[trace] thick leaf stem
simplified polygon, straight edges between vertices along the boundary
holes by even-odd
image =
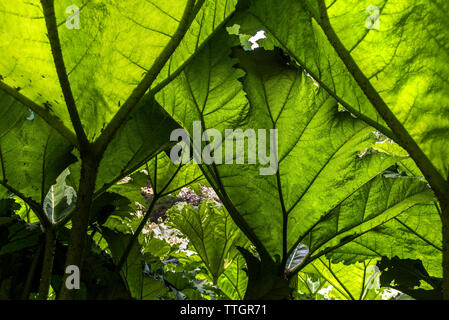
[[[45,233],[45,245],[44,258],[43,262],[38,295],[38,300],[47,300],[50,286],[51,282],[53,267],[54,257],[56,245],[56,236],[55,232],[53,228],[48,228]]]
[[[78,193],[77,204],[72,217],[72,227],[67,254],[65,267],[72,265],[77,266],[81,272],[83,261],[83,256],[86,245],[87,236],[87,232],[95,187],[96,180],[100,159],[91,152],[87,154],[81,154],[81,175]],[[72,300],[76,298],[76,290],[69,290],[66,285],[67,274],[65,274],[63,280],[60,293],[58,299],[67,300]]]
[[[443,270],[443,299],[449,300],[449,198],[445,203],[441,203],[441,211],[442,225],[443,247],[443,260],[442,264]]]
[[[30,266],[25,283],[23,292],[22,293],[22,300],[28,300],[31,292],[33,281],[36,271],[39,260],[40,257],[45,245],[45,243],[41,243],[39,246],[38,250],[34,253],[33,259]]]
[[[79,148],[88,148],[88,140],[85,133],[77,110],[76,105],[71,88],[65,65],[62,52],[58,31],[58,26],[57,24],[54,6],[54,0],[41,0],[43,10],[48,33],[48,36],[58,77],[65,100],[70,117],[72,123],[79,142]]]

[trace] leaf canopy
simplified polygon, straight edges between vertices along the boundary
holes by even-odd
[[[36,114],[32,120],[27,120],[29,113],[28,109],[5,93],[0,92],[0,98],[1,104],[0,113],[0,181],[3,186],[12,193],[22,195],[35,209],[40,210],[51,185],[55,184],[57,178],[61,172],[77,159],[71,152],[73,148],[57,131],[53,129]]]
[[[81,120],[90,140],[95,138],[128,98],[172,38],[181,20],[188,0],[179,0],[167,2],[155,1],[138,1],[131,4],[120,1],[64,1],[55,2],[55,13],[58,32],[66,71]],[[4,2],[0,5],[0,15],[2,22],[2,31],[0,35],[0,50],[5,53],[0,65],[0,73],[5,84],[14,88],[19,87],[24,95],[41,106],[47,105],[57,117],[61,119],[66,127],[72,127],[55,66],[42,6],[40,1],[35,0],[18,3]],[[170,60],[165,72],[160,74],[159,81],[163,80],[180,68],[197,49],[234,10],[236,0],[226,1],[198,1],[198,13],[186,37]]]
[[[387,1],[292,0],[176,0],[172,1],[140,0],[132,2],[96,0],[32,0],[0,3],[0,52],[0,220],[2,265],[8,263],[8,257],[31,251],[42,241],[41,232],[29,222],[39,220],[46,235],[44,266],[50,266],[42,281],[59,287],[60,278],[51,276],[61,268],[58,257],[71,227],[67,264],[81,265],[86,236],[89,240],[87,262],[106,268],[114,262],[119,272],[104,278],[100,296],[121,276],[119,290],[111,295],[153,300],[168,295],[175,298],[223,295],[231,299],[276,299],[296,296],[291,280],[299,272],[299,287],[315,297],[324,284],[332,284],[331,297],[349,299],[379,298],[378,271],[372,264],[381,257],[385,286],[392,278],[402,280],[399,286],[418,296],[441,296],[441,275],[445,275],[444,286],[449,290],[448,270],[441,268],[449,251],[438,228],[447,231],[449,159],[449,5],[442,0]],[[148,221],[156,221],[184,195],[184,186],[200,190],[205,183],[217,192],[198,196],[199,206],[173,207],[169,212],[169,223],[183,232],[197,254],[184,274],[165,269],[164,262],[180,246],[142,234]],[[185,129],[190,135],[182,156],[193,156],[193,163],[173,164],[173,133]],[[202,264],[214,286],[197,291],[193,288],[201,281],[192,270]],[[78,297],[96,295],[91,274]],[[430,292],[414,288],[423,279],[434,288]],[[268,36],[257,45],[251,35],[263,31]],[[33,281],[31,272],[24,289],[24,297],[29,296]],[[177,271],[188,256],[181,253],[175,258]],[[133,219],[128,212],[138,207],[146,213]],[[20,289],[24,280],[14,272],[4,278],[20,282]],[[40,251],[32,257],[32,273],[40,258]],[[19,261],[20,268],[30,263],[31,255]],[[65,227],[77,203],[72,226]],[[150,264],[154,263],[164,275],[157,275]],[[222,205],[199,200],[212,197]],[[20,198],[21,209],[15,206],[14,197]],[[72,294],[62,288],[62,298]],[[6,288],[1,280],[0,296]],[[398,270],[408,271],[402,278]],[[308,277],[321,279],[318,284]]]
[[[373,3],[369,1],[330,1],[325,1],[331,27],[360,70],[417,144],[443,177],[447,177],[449,172],[448,153],[449,112],[448,61],[448,4],[443,1],[378,1],[373,8]],[[373,125],[377,130],[393,135],[368,99],[361,83],[353,77],[345,62],[328,39],[329,34],[324,26],[322,14],[318,13],[318,2],[310,1],[293,1],[283,0],[274,2],[267,0],[257,1],[253,0],[247,12],[237,19],[242,25],[242,30],[249,33],[262,29],[276,45],[281,47],[317,81],[322,88],[335,98],[344,108]],[[378,28],[374,26],[376,13],[378,15]]]
[[[237,211],[233,217],[253,239],[258,240],[274,260],[280,262],[307,233],[351,195],[368,184],[381,172],[394,164],[395,158],[376,152],[359,158],[359,152],[373,145],[375,140],[371,128],[362,122],[350,118],[347,113],[339,113],[335,101],[315,85],[305,74],[293,67],[277,52],[271,52],[260,50],[249,54],[238,50],[233,53],[239,62],[239,69],[231,68],[235,64],[229,56],[231,52],[225,49],[225,42],[217,37],[215,46],[217,53],[211,56],[210,49],[205,49],[180,76],[157,96],[158,101],[170,113],[191,133],[194,119],[200,119],[205,129],[214,127],[224,132],[226,124],[240,122],[240,128],[270,129],[275,128],[279,130],[279,169],[277,175],[261,176],[257,165],[232,165],[220,164],[207,166],[205,171],[223,199],[230,212]],[[214,83],[221,83],[220,88],[234,88],[230,97],[223,102],[213,98],[216,90]],[[243,83],[239,82],[242,69],[246,74]],[[220,65],[212,61],[221,54]],[[249,102],[239,95],[246,92]],[[219,114],[226,111],[228,116],[224,118]],[[202,74],[209,82],[202,81]]]

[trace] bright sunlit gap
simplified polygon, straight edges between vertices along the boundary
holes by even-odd
[[[262,39],[266,39],[265,31],[261,30],[260,30],[252,37],[248,41],[252,43],[251,49],[253,50],[257,48],[259,48],[259,43],[258,45],[257,41]]]

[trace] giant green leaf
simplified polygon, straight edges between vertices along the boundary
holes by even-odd
[[[55,2],[54,9],[64,63],[79,114],[88,136],[91,140],[98,136],[102,128],[107,125],[158,58],[174,35],[179,25],[188,1],[184,0],[169,1],[141,0],[130,3],[117,0],[109,1],[65,0]],[[51,47],[49,41],[44,11],[40,0],[5,2],[0,3],[0,15],[3,29],[0,33],[0,49],[3,53],[0,65],[1,80],[11,87],[20,87],[23,94],[41,106],[45,105],[71,129],[71,124],[56,70]],[[227,1],[203,0],[196,3],[194,15],[189,18],[192,27],[158,79],[163,80],[182,66],[197,49],[234,10],[237,0]]]
[[[199,183],[205,184],[206,182],[199,166],[192,164],[174,164],[167,155],[166,153],[162,152],[156,156],[153,160],[149,162],[147,168],[153,191],[159,195],[166,195],[178,191],[184,187]]]
[[[71,152],[76,146],[86,157],[93,154],[80,134],[75,106],[89,141],[101,151],[91,221],[103,222],[115,210],[127,210],[128,200],[141,197],[141,189],[150,179],[156,195],[165,195],[205,177],[223,202],[224,208],[190,208],[174,216],[205,263],[213,280],[228,298],[267,299],[288,297],[292,291],[287,280],[292,270],[320,269],[321,275],[338,283],[336,297],[368,297],[357,285],[367,283],[345,274],[369,260],[381,256],[420,259],[432,276],[441,276],[441,241],[439,213],[431,188],[444,200],[449,169],[448,52],[448,5],[439,0],[390,1],[320,0],[289,1],[249,0],[138,0],[133,2],[94,0],[31,0],[0,3],[0,182],[0,199],[15,193],[37,213],[45,206],[48,215],[58,220],[58,211],[65,215],[74,207],[66,190],[76,190],[82,173]],[[143,274],[143,258],[137,242],[120,272],[134,298],[156,298],[167,291],[163,283]],[[176,143],[169,137],[180,125],[190,133],[191,152],[201,165],[172,163],[170,148]],[[263,28],[269,39],[257,51],[249,52],[233,47],[224,25],[233,15],[236,5],[240,8],[231,31],[245,39]],[[131,237],[101,227],[115,261],[121,256]],[[242,242],[236,224],[258,249],[235,251],[234,244]],[[390,108],[392,115],[378,114],[379,105]],[[71,174],[65,183],[62,173],[70,164]],[[381,143],[385,135],[399,143],[406,151],[391,141]],[[161,255],[164,250],[157,246],[148,251]],[[330,262],[358,263],[352,266],[334,265]],[[130,174],[131,183],[116,183]],[[327,5],[327,12],[319,12],[319,3]],[[219,161],[210,162],[211,149]],[[341,283],[347,283],[356,289],[346,290]],[[8,236],[21,237],[20,229]],[[119,195],[104,192],[112,187]],[[58,210],[58,198],[64,206]],[[208,130],[201,140],[202,130]]]
[[[156,103],[152,97],[146,96],[139,103],[136,109],[131,115],[130,119],[120,128],[109,145],[100,163],[97,181],[97,193],[104,191],[114,183],[137,170],[156,155],[171,146],[172,142],[169,141],[170,133],[179,126],[173,121],[163,109]]]
[[[231,51],[229,47],[227,34],[222,30],[209,42],[205,46],[186,68],[181,72],[179,76],[157,95],[156,99],[171,116],[185,127],[189,134],[193,133],[192,122],[204,120],[208,128],[215,128],[219,129],[236,127],[245,117],[248,111],[248,102],[243,91],[242,86],[238,79],[244,75],[243,71],[232,67],[236,61],[230,58]]]
[[[320,288],[325,288],[330,285],[330,287],[326,295],[329,299],[344,300],[377,300],[381,299],[385,289],[380,287],[379,279],[380,273],[379,268],[376,267],[376,261],[369,261],[347,265],[342,264],[344,263],[334,264],[325,259],[321,258],[307,266],[303,271],[298,274],[300,283],[300,288],[305,291],[303,294],[313,295],[317,294],[310,287],[308,279],[312,279],[312,282],[320,281]]]
[[[65,168],[77,159],[71,153],[73,147],[57,132],[49,126],[36,114],[32,120],[27,120],[29,113],[28,109],[21,104],[4,93],[0,92],[0,178],[1,184],[11,192],[42,208],[43,203],[51,185],[55,183],[56,179]]]
[[[310,261],[324,253],[334,250],[353,240],[362,241],[358,239],[366,234],[368,238],[378,230],[399,219],[404,219],[417,208],[422,215],[431,217],[437,215],[433,203],[434,197],[430,189],[422,182],[414,178],[387,178],[379,176],[361,188],[336,208],[327,214],[322,216],[308,234],[300,239],[309,249]],[[398,247],[404,251],[406,244]],[[430,246],[427,250],[435,249]],[[441,259],[437,254],[436,259]],[[391,247],[387,245],[385,249]]]
[[[214,47],[205,49],[183,73],[159,95],[158,101],[192,133],[192,122],[199,119],[205,128],[216,128],[222,132],[245,119],[242,129],[278,129],[279,149],[279,169],[275,175],[260,175],[259,169],[268,165],[210,165],[209,169],[226,205],[235,207],[240,217],[252,232],[274,259],[286,258],[286,253],[291,250],[300,236],[308,231],[322,215],[331,210],[385,169],[394,163],[394,159],[383,154],[370,154],[360,158],[357,154],[373,144],[372,129],[359,121],[355,121],[346,114],[338,112],[335,101],[303,74],[287,64],[277,52],[267,52],[259,50],[253,53],[235,52],[240,60],[240,65],[247,73],[243,85],[237,80],[242,74],[232,67],[233,63],[222,39],[218,37]],[[217,90],[227,90],[229,99],[215,99]],[[245,91],[251,105],[249,109],[242,95]],[[214,62],[221,58],[221,63]],[[245,229],[239,220],[239,225]]]
[[[203,201],[198,209],[186,203],[182,208],[173,207],[168,213],[168,218],[169,224],[179,230],[188,238],[190,243],[201,258],[210,274],[215,285],[220,277],[239,255],[236,246],[244,247],[248,245],[248,241],[244,235],[234,223],[224,207],[213,202]],[[238,287],[238,278],[235,283]]]
[[[364,24],[368,17],[367,9],[374,4],[368,1],[338,2],[328,10],[331,25],[359,67],[389,107],[444,177],[447,177],[449,170],[448,154],[449,146],[449,92],[449,70],[447,66],[449,59],[449,31],[449,4],[445,1],[428,0],[407,2],[399,1],[394,2],[380,1],[376,4],[380,15],[378,29],[357,28],[349,33],[348,24]],[[365,11],[365,15],[359,14]]]
[[[140,1],[131,5],[116,1],[83,1],[73,3],[62,1],[55,2],[55,11],[63,58],[77,110],[88,136],[91,140],[98,137],[163,51],[179,26],[187,4],[186,0],[164,3],[156,1]],[[61,70],[61,65],[57,63],[57,52],[51,48],[47,34],[52,40],[56,30],[47,30],[51,17],[44,18],[45,7],[52,1],[33,1],[12,5],[0,4],[0,15],[5,17],[5,26],[14,25],[13,29],[4,28],[0,35],[5,54],[0,69],[0,77],[3,91],[36,107],[40,106],[53,116],[60,118],[67,127],[71,127],[61,89],[66,89],[55,69]],[[148,95],[137,104],[126,124],[120,127],[102,157],[97,178],[97,196],[123,177],[133,172],[159,152],[170,145],[168,135],[176,126],[154,101],[152,95]],[[158,78],[157,84],[165,83],[184,67],[200,48],[235,10],[236,0],[226,1],[197,1],[188,22],[189,29]],[[71,185],[77,187],[80,172],[78,164],[72,167]],[[14,93],[15,86],[20,93]],[[39,64],[31,63],[39,59]]]
[[[226,298],[236,300],[243,300],[245,296],[248,280],[247,274],[244,269],[245,267],[245,261],[242,255],[238,255],[232,262],[224,271],[218,279],[217,285],[224,294],[225,294]]]
[[[345,261],[345,263],[351,263],[367,259],[384,256],[391,258],[396,256],[405,259],[418,259],[422,260],[424,266],[432,276],[441,277],[442,273],[442,237],[440,232],[435,232],[435,230],[441,230],[441,221],[437,209],[433,203],[415,205],[400,215],[377,227],[346,244],[333,250],[329,255],[334,262]]]
[[[448,3],[440,0],[410,1],[335,1],[327,0],[326,5],[331,27],[362,73],[404,127],[443,177],[447,177],[449,169],[448,157],[449,107],[447,102],[449,98],[448,41]],[[348,110],[372,124],[385,133],[391,133],[364,94],[365,89],[352,75],[327,37],[331,33],[323,27],[323,17],[318,12],[317,1],[295,1],[283,0],[274,2],[267,0],[257,1],[253,0],[249,10],[239,18],[244,30],[265,30],[274,43],[284,48],[293,59],[307,70],[323,89],[329,92]]]

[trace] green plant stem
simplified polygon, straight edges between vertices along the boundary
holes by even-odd
[[[403,125],[396,117],[373,86],[369,80],[363,73],[352,57],[350,53],[345,47],[332,27],[329,19],[324,1],[320,0],[318,3],[320,15],[319,19],[319,23],[332,46],[368,99],[398,139],[396,142],[404,148],[415,162],[429,183],[437,198],[439,200],[442,211],[441,217],[443,226],[443,294],[444,298],[449,300],[449,197],[449,183],[440,173],[422,150],[410,135]]]
[[[178,28],[172,38],[162,52],[144,78],[114,117],[98,139],[92,144],[88,143],[83,147],[80,140],[81,163],[81,176],[78,194],[78,205],[74,212],[72,220],[72,228],[65,266],[74,265],[78,266],[81,272],[84,248],[86,244],[88,223],[89,221],[99,163],[107,147],[112,140],[115,134],[127,119],[130,113],[150,87],[166,63],[179,45],[188,29],[193,21],[192,13],[195,5],[195,0],[188,0],[184,13]],[[67,275],[65,273],[58,299],[67,300],[71,300],[76,298],[76,291],[68,289],[65,285]],[[68,84],[61,80],[65,79],[64,74],[60,79],[61,85],[63,89],[69,88]],[[47,29],[51,30],[55,29],[53,25],[48,25],[55,19],[46,19],[47,23]],[[53,1],[49,0],[42,0],[43,5],[53,6]],[[56,64],[58,56],[57,47],[54,56]],[[70,95],[66,96],[66,102],[71,102]],[[74,125],[77,123],[76,118],[71,117]],[[68,109],[75,104],[67,103]],[[77,131],[78,139],[82,138],[82,134],[78,135]],[[49,16],[51,12],[45,15]]]
[[[292,291],[289,298],[290,300],[294,300],[294,296],[293,293],[298,291],[298,287],[299,281],[298,277],[294,277],[287,280],[289,280],[289,286],[292,290]]]
[[[44,243],[41,243],[38,249],[35,253],[25,282],[24,289],[22,295],[22,300],[28,300],[31,292],[31,289],[38,262],[45,245]]]
[[[48,228],[45,233],[45,245],[44,258],[43,262],[38,295],[38,300],[47,300],[52,277],[54,257],[56,245],[56,236],[55,232],[52,228]]]
[[[443,260],[442,264],[443,270],[443,299],[449,300],[449,197],[445,203],[441,203],[441,217],[442,221],[443,251]]]
[[[89,143],[83,128],[78,112],[71,88],[66,69],[64,61],[59,37],[54,5],[54,0],[41,0],[44,15],[48,33],[48,39],[49,39],[58,78],[67,107],[68,112],[78,140],[80,149],[87,148]]]
[[[127,258],[133,247],[137,241],[139,236],[147,222],[153,210],[155,205],[158,200],[158,196],[154,195],[149,206],[149,207],[144,216],[138,227],[133,235],[121,257],[115,269],[116,272],[120,272]]]
[[[72,226],[66,260],[65,267],[72,265],[78,266],[81,274],[83,259],[83,255],[86,244],[87,236],[87,232],[96,180],[100,158],[95,155],[96,154],[92,152],[86,155],[81,154],[81,175],[78,193],[77,206],[74,211],[72,219]],[[74,300],[76,297],[76,290],[69,290],[65,285],[67,277],[67,274],[64,275],[58,299],[67,300]]]

